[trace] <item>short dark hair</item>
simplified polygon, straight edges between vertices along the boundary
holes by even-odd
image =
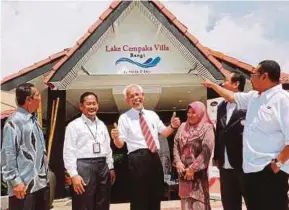
[[[95,97],[98,104],[98,97],[95,93],[91,92],[87,92],[83,93],[80,97],[80,102],[82,105],[84,101],[87,96],[91,95],[95,96]]]
[[[270,60],[264,60],[259,63],[260,67],[259,69],[259,73],[267,73],[269,78],[272,82],[278,82],[280,81],[280,77],[281,71],[280,66],[276,61]]]
[[[34,94],[32,90],[33,87],[35,87],[33,84],[29,83],[25,83],[23,84],[19,84],[21,85],[17,86],[16,91],[16,100],[18,105],[21,106],[25,104],[26,99],[29,95],[31,98]]]
[[[234,72],[231,78],[231,82],[236,83],[234,82],[239,82],[239,86],[238,87],[239,91],[243,92],[245,87],[246,79],[244,75],[236,72]]]

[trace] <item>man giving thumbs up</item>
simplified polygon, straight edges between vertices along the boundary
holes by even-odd
[[[138,85],[133,84],[125,88],[124,95],[128,104],[130,105],[131,109],[120,116],[118,123],[118,125],[115,123],[111,133],[115,145],[120,149],[126,143],[128,150],[128,166],[131,190],[131,210],[160,210],[160,202],[163,195],[163,187],[164,180],[162,166],[157,150],[159,150],[160,146],[158,136],[159,133],[166,137],[173,133],[180,125],[180,120],[174,111],[170,126],[166,127],[154,111],[144,109],[144,96],[143,89]]]

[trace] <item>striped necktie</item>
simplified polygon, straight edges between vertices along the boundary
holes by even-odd
[[[144,120],[143,112],[140,112],[139,114],[139,118],[140,124],[144,137],[145,137],[148,148],[152,153],[156,152],[157,147],[156,146],[154,139],[150,131],[147,123],[145,119]]]

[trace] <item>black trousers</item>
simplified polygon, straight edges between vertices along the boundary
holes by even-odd
[[[14,196],[9,197],[9,210],[49,210],[50,206],[49,205],[50,199],[49,201],[50,193],[49,187],[46,187],[30,194],[26,195],[24,199],[19,199]]]
[[[164,191],[164,178],[162,166],[158,153],[152,153],[147,149],[141,149],[128,154],[128,166],[130,182],[131,192],[131,197],[130,210],[160,210],[160,204]]]
[[[249,173],[245,174],[244,179],[245,186],[247,194],[248,201],[247,206],[247,210],[288,210],[288,198],[287,194],[288,190],[288,174],[280,170],[276,175],[268,164],[262,171],[254,173]]]
[[[83,179],[86,184],[84,193],[78,195],[73,189],[72,198],[72,210],[109,210],[110,198],[110,191],[111,187],[110,178],[110,173],[105,158],[86,158],[82,159],[77,159],[77,169],[78,173]]]
[[[247,204],[247,198],[244,185],[244,173],[241,171],[234,169],[228,169],[220,168],[220,178],[221,192],[221,196],[223,208],[225,210],[242,210],[242,195],[244,199]]]

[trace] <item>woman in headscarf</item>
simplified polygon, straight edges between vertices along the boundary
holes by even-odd
[[[181,124],[174,139],[174,160],[179,176],[179,194],[181,201],[182,210],[211,210],[210,203],[209,191],[208,168],[214,145],[214,128],[213,124],[209,118],[207,112],[205,105],[201,102],[197,101],[190,104],[187,109],[187,121]]]

